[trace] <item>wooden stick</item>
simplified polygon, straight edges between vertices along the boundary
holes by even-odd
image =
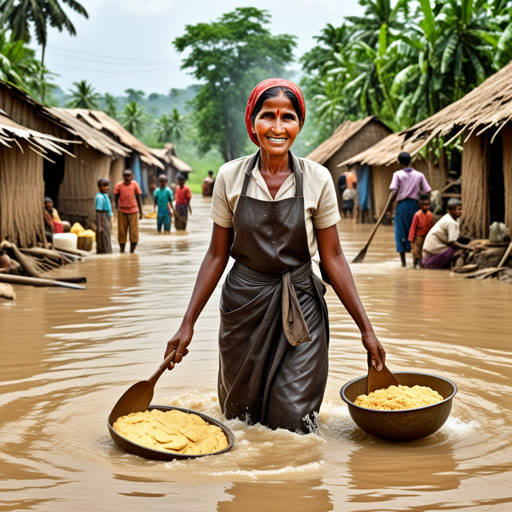
[[[49,279],[30,277],[21,276],[17,276],[9,274],[0,274],[0,282],[12,284],[16,284],[37,286],[61,287],[80,290],[84,290],[87,289],[83,286],[75,284]]]
[[[512,251],[512,242],[511,242],[508,247],[505,253],[498,266],[498,268],[500,268],[504,266],[506,262]]]
[[[358,254],[352,261],[351,263],[362,263],[366,254],[368,248],[376,232],[382,221],[392,202],[395,197],[393,193],[390,193],[386,204],[368,240],[366,244]]]

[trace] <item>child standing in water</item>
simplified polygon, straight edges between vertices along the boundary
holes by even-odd
[[[159,176],[159,187],[154,190],[154,207],[157,207],[157,231],[160,233],[163,227],[165,233],[170,233],[171,227],[171,214],[172,202],[174,198],[172,190],[167,185],[167,176],[163,174]]]
[[[108,196],[110,181],[106,178],[99,178],[97,182],[98,192],[95,199],[96,219],[97,226],[96,237],[97,254],[108,253],[112,253],[111,234],[111,226],[112,208],[110,200]]]
[[[434,223],[433,215],[430,211],[430,197],[426,194],[421,194],[419,198],[419,210],[415,213],[409,233],[408,239],[411,243],[411,247],[413,259],[413,265],[415,269],[418,265],[422,266],[422,250],[425,238],[432,227]]]

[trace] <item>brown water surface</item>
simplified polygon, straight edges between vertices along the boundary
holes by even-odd
[[[168,337],[178,327],[209,239],[208,200],[196,197],[188,234],[155,235],[153,221],[142,221],[142,239],[135,255],[94,256],[61,272],[87,275],[87,291],[17,287],[17,303],[0,302],[0,334],[2,353],[0,360],[0,511],[116,511],[165,510],[192,511],[351,511],[512,510],[512,455],[511,380],[512,286],[496,280],[471,281],[443,272],[401,269],[393,245],[392,227],[381,228],[363,264],[352,266],[358,289],[378,334],[388,353],[388,366],[393,370],[432,372],[453,379],[459,387],[450,419],[438,433],[426,439],[402,444],[386,442],[367,435],[354,425],[338,395],[342,384],[365,373],[365,357],[356,328],[330,289],[327,296],[331,322],[330,375],[321,415],[320,433],[305,436],[227,421],[236,438],[235,448],[225,455],[178,462],[149,461],[122,452],[112,443],[106,427],[107,415],[119,396],[134,382],[149,377],[160,362]],[[157,387],[153,403],[193,408],[223,420],[216,400],[218,288],[198,321],[190,355],[173,372],[164,373]],[[365,241],[371,227],[343,223],[339,229],[345,253],[352,258]]]

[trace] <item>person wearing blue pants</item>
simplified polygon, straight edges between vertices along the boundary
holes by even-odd
[[[410,167],[411,155],[406,152],[401,152],[398,157],[399,163],[405,167],[394,173],[390,187],[392,199],[397,199],[397,205],[394,220],[394,228],[396,248],[400,256],[402,267],[406,267],[406,252],[410,252],[410,243],[407,239],[414,215],[418,208],[418,201],[420,189],[424,193],[430,192],[431,188],[426,179],[424,174]]]
[[[154,193],[154,207],[157,208],[157,231],[160,233],[163,227],[165,233],[169,233],[171,228],[171,216],[172,202],[174,199],[172,190],[167,185],[167,176],[163,174],[159,176],[159,186]]]

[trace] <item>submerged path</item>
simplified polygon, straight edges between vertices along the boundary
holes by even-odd
[[[330,371],[319,434],[305,436],[227,421],[237,438],[234,450],[221,456],[169,463],[145,460],[123,453],[112,443],[106,427],[107,415],[119,396],[134,382],[149,377],[159,363],[169,337],[179,325],[210,235],[209,200],[195,195],[189,233],[157,236],[153,220],[143,220],[141,241],[135,255],[94,256],[61,272],[88,275],[87,291],[19,287],[17,303],[0,302],[0,440],[0,511],[111,511],[170,510],[189,511],[342,511],[453,510],[504,511],[512,508],[512,414],[510,409],[511,381],[512,286],[496,280],[463,280],[444,271],[401,270],[393,245],[392,227],[382,226],[363,264],[352,266],[358,289],[378,334],[388,353],[387,363],[391,369],[430,372],[453,379],[459,387],[450,419],[436,435],[416,442],[397,444],[374,439],[357,429],[339,397],[340,386],[365,372],[365,356],[356,328],[331,290],[327,294],[331,323]],[[216,399],[218,288],[197,324],[190,355],[173,372],[164,373],[155,391],[154,403],[192,408],[222,419]],[[372,227],[342,223],[338,228],[347,257],[355,256]]]

